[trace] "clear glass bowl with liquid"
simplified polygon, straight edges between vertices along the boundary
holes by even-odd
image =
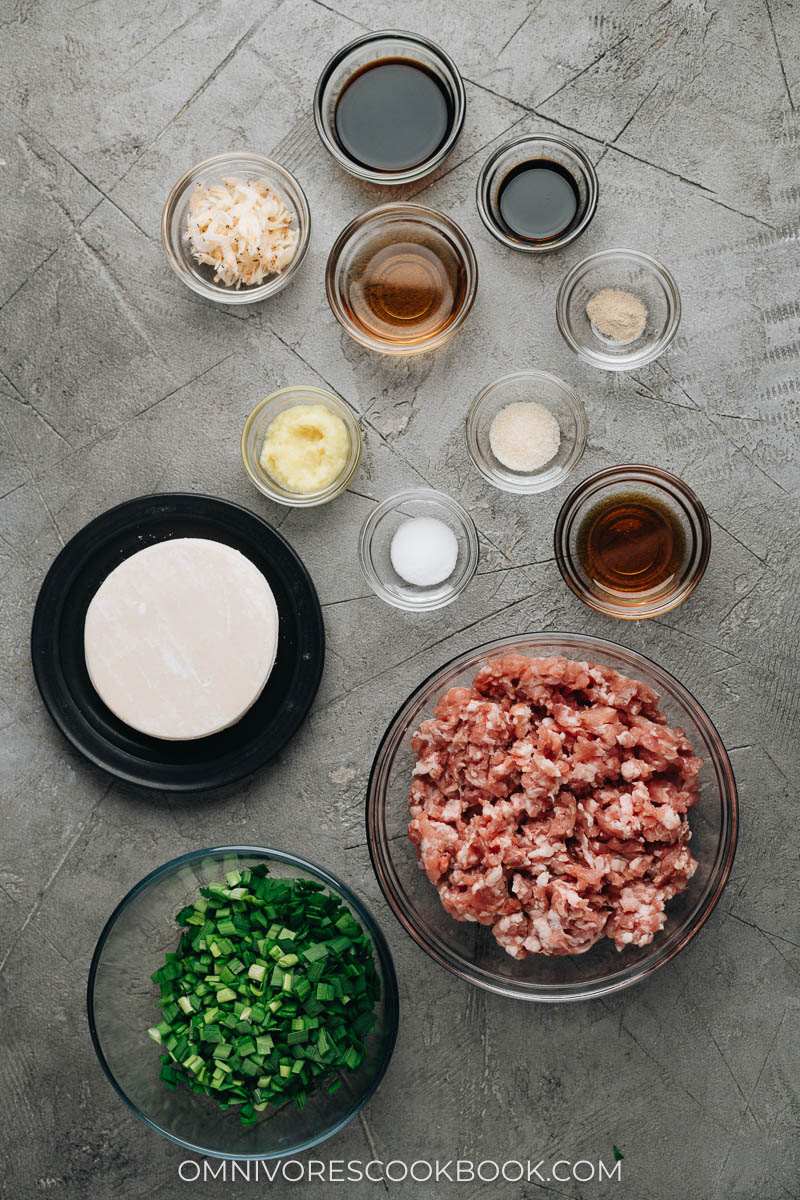
[[[453,150],[463,127],[466,109],[466,96],[463,81],[455,64],[442,48],[420,35],[397,30],[388,30],[362,35],[338,50],[324,67],[317,84],[314,99],[314,118],[318,133],[324,146],[341,167],[358,178],[379,185],[397,185],[422,179],[438,168]],[[356,75],[379,63],[398,60],[412,63],[434,77],[447,98],[449,117],[442,142],[421,160],[403,168],[377,169],[357,160],[342,143],[336,129],[336,109],[341,96]]]
[[[444,214],[421,205],[397,202],[381,205],[358,216],[341,231],[330,252],[326,270],[326,293],[332,312],[348,335],[365,347],[388,355],[409,355],[439,348],[461,328],[475,300],[478,278],[477,261],[471,243],[459,226]]]
[[[623,464],[595,472],[575,487],[564,502],[557,518],[554,533],[554,548],[557,564],[567,586],[587,605],[596,611],[615,618],[635,620],[662,615],[683,603],[702,580],[710,557],[711,529],[705,509],[697,495],[682,479],[661,468],[645,464]],[[665,513],[677,534],[675,563],[672,572],[651,588],[635,587],[638,576],[632,575],[625,590],[610,586],[590,569],[585,551],[585,527],[602,508],[627,499],[644,502]],[[631,532],[625,530],[625,541],[631,546]]]

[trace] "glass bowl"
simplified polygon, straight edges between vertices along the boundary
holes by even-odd
[[[701,928],[719,899],[730,872],[736,847],[738,816],[736,785],[731,766],[717,731],[700,705],[678,681],[644,656],[607,640],[579,634],[530,633],[494,640],[458,656],[430,675],[404,702],[384,734],[371,770],[366,811],[367,836],[374,869],[387,901],[407,933],[432,958],[465,981],[510,998],[555,1003],[600,997],[641,981],[677,954]],[[669,901],[667,924],[648,947],[617,950],[606,937],[584,954],[553,957],[530,955],[524,960],[513,960],[497,943],[488,928],[451,919],[442,907],[437,890],[418,867],[415,849],[407,837],[409,788],[415,759],[409,741],[420,722],[430,716],[440,696],[452,686],[468,686],[485,661],[508,652],[537,656],[558,655],[607,665],[656,689],[668,721],[683,728],[704,763],[700,774],[701,798],[691,815],[692,850],[700,865],[685,891]]]
[[[579,484],[566,499],[557,517],[554,534],[555,555],[561,573],[568,586],[589,607],[603,614],[622,619],[639,619],[661,615],[682,604],[702,579],[709,559],[711,543],[710,524],[703,505],[692,489],[676,476],[661,468],[640,464],[627,464],[598,471]],[[655,500],[672,514],[683,533],[684,547],[682,562],[676,573],[658,588],[647,593],[624,594],[606,589],[588,575],[581,561],[579,550],[583,521],[596,506],[614,497],[625,494],[643,495]]]
[[[360,464],[362,452],[362,435],[357,417],[350,405],[333,393],[313,386],[298,385],[283,388],[271,394],[257,404],[247,418],[241,438],[241,454],[246,473],[256,488],[267,497],[280,504],[297,507],[310,507],[327,503],[345,491],[354,477]],[[349,442],[348,456],[342,471],[326,488],[310,493],[293,492],[283,487],[265,471],[260,462],[261,449],[269,426],[278,414],[289,408],[309,402],[323,404],[343,421],[347,430]]]
[[[437,168],[451,153],[462,130],[466,108],[466,97],[463,81],[453,60],[436,44],[416,34],[400,31],[381,31],[364,35],[343,46],[326,64],[318,81],[314,98],[314,119],[320,138],[328,151],[344,169],[360,179],[383,185],[396,185],[421,179]],[[345,87],[357,72],[369,64],[389,58],[411,59],[420,63],[435,75],[447,94],[453,112],[446,138],[432,155],[417,165],[400,171],[385,171],[372,169],[358,162],[345,151],[337,136],[334,117],[337,103]]]
[[[546,491],[560,484],[578,464],[585,448],[588,424],[584,406],[575,393],[562,381],[550,374],[536,370],[522,370],[503,377],[488,385],[477,395],[470,408],[466,420],[466,437],[469,456],[480,473],[494,486],[504,491],[522,494],[532,494]],[[555,457],[538,469],[530,472],[520,472],[506,467],[493,453],[490,441],[490,429],[497,414],[509,405],[533,400],[552,413],[560,427],[561,441]]]
[[[593,164],[579,147],[561,137],[550,135],[533,135],[520,137],[503,144],[490,155],[481,169],[477,180],[476,199],[479,214],[490,233],[499,241],[510,248],[528,253],[545,253],[568,245],[583,233],[596,213],[599,186],[597,175]],[[567,170],[578,188],[578,209],[572,222],[561,235],[546,241],[531,241],[515,235],[502,218],[499,201],[503,184],[509,173],[522,164],[535,159],[543,159],[554,162]]]
[[[334,875],[297,856],[271,849],[243,846],[231,846],[196,851],[174,859],[149,874],[130,891],[113,912],[101,934],[92,960],[88,983],[87,1006],[92,1041],[102,1067],[118,1095],[144,1123],[173,1142],[197,1154],[232,1159],[261,1159],[299,1154],[336,1133],[360,1111],[378,1087],[392,1055],[398,1027],[398,991],[392,959],[383,934],[363,903]],[[382,987],[376,1028],[368,1039],[366,1059],[360,1068],[343,1076],[343,1085],[332,1097],[325,1090],[313,1094],[302,1112],[292,1103],[266,1111],[255,1125],[243,1126],[235,1110],[221,1111],[212,1098],[179,1087],[171,1092],[159,1078],[159,1052],[145,1032],[158,1016],[158,989],[148,978],[163,963],[165,953],[177,948],[179,931],[173,920],[178,911],[197,895],[198,889],[222,877],[227,870],[268,862],[272,876],[309,878],[321,882],[343,899],[371,936]]]
[[[568,345],[582,359],[601,369],[612,371],[620,371],[638,368],[656,359],[672,341],[680,324],[681,304],[677,284],[668,270],[654,258],[640,251],[624,249],[610,249],[590,255],[571,270],[561,284],[556,301],[556,318],[559,329]],[[597,292],[607,288],[615,288],[633,293],[644,301],[648,314],[645,329],[635,340],[626,342],[613,341],[596,331],[586,312],[586,305]]]
[[[264,300],[282,290],[296,275],[306,254],[310,235],[310,213],[305,193],[296,178],[284,168],[271,160],[254,153],[229,152],[204,160],[185,173],[173,187],[163,209],[161,225],[162,242],[170,265],[178,276],[191,290],[214,302],[231,305],[249,304]],[[185,234],[190,201],[196,186],[214,186],[227,177],[239,177],[249,181],[265,177],[295,215],[292,226],[299,232],[295,255],[285,270],[269,277],[260,285],[237,288],[214,282],[214,269],[195,261]]]
[[[445,215],[421,205],[397,202],[380,205],[355,218],[343,229],[331,248],[326,269],[326,292],[332,312],[346,332],[364,347],[386,354],[407,355],[435,349],[451,338],[468,316],[477,292],[478,268],[472,245],[458,225]],[[375,280],[390,281],[401,276],[405,295],[415,292],[421,298],[411,312],[401,313],[391,305],[391,290]],[[446,317],[437,306],[436,295],[443,301],[449,296],[451,302]]]
[[[446,494],[431,489],[418,488],[401,491],[378,504],[362,526],[359,542],[359,557],[363,573],[372,590],[389,605],[408,611],[429,611],[441,608],[453,602],[463,591],[474,576],[479,561],[479,543],[475,524],[463,507]],[[399,527],[407,520],[421,517],[435,518],[446,523],[457,537],[458,555],[454,570],[446,580],[430,587],[417,586],[402,579],[393,568],[390,553],[392,540]]]

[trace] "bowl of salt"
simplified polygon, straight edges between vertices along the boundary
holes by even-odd
[[[359,542],[359,558],[365,579],[376,594],[389,605],[409,611],[430,611],[449,605],[461,594],[475,574],[479,558],[478,534],[473,520],[463,507],[446,494],[432,489],[416,488],[397,493],[378,504],[362,526]]]

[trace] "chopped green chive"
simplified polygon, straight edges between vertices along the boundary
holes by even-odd
[[[162,1049],[160,1078],[170,1090],[180,1085],[215,1098],[222,1108],[237,1107],[242,1124],[251,1125],[266,1108],[294,1101],[299,1110],[320,1086],[332,1094],[340,1087],[342,1070],[357,1070],[366,1055],[365,1041],[377,1023],[374,1009],[381,992],[371,942],[344,903],[313,880],[272,879],[263,863],[255,868],[227,870],[224,880],[204,887],[196,902],[183,908],[176,918],[183,931],[176,952],[166,953],[164,963],[150,978],[160,988],[162,1020],[146,1031]]]

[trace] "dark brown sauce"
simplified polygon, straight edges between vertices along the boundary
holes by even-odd
[[[338,98],[334,115],[336,135],[344,152],[356,162],[372,170],[390,172],[409,170],[427,161],[444,143],[452,125],[454,111],[449,94],[437,76],[423,64],[410,59],[388,58],[364,65],[347,83]]]
[[[579,187],[570,172],[559,163],[544,159],[536,159],[520,163],[507,174],[500,185],[498,204],[502,224],[511,236],[532,242],[549,242],[561,236],[575,223],[580,203]]]
[[[617,494],[598,504],[588,512],[579,529],[577,545],[579,558],[588,577],[599,587],[605,590],[628,595],[642,595],[661,590],[678,576],[685,557],[685,536],[676,516],[668,507],[649,495],[642,493]]]
[[[447,240],[432,232],[421,234],[419,240],[401,240],[388,244],[377,243],[361,252],[357,273],[352,275],[345,290],[345,307],[352,320],[370,335],[387,342],[408,343],[433,337],[449,325],[462,307],[467,287],[466,272]]]

